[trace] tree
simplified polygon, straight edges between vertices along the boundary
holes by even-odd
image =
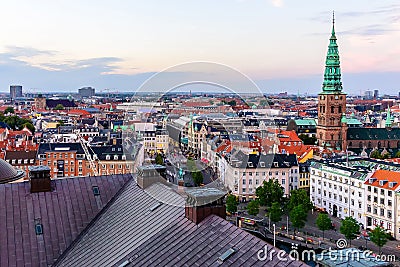
[[[324,233],[326,230],[330,230],[332,227],[332,222],[328,215],[323,213],[320,213],[317,218],[316,220],[316,224],[320,231],[321,230],[323,233],[323,240],[324,238]]]
[[[235,213],[237,210],[238,202],[237,197],[231,194],[227,194],[229,195],[226,198],[226,210],[231,213]]]
[[[287,208],[288,208],[289,213],[295,207],[299,206],[301,203],[304,208],[306,210],[304,210],[307,214],[313,207],[313,205],[307,193],[304,189],[295,189],[297,190],[293,190],[290,192],[290,196]]]
[[[191,173],[192,177],[192,179],[195,185],[198,186],[203,183],[203,175],[201,171],[197,170]]]
[[[370,157],[372,158],[376,158],[377,159],[381,158],[381,154],[380,154],[379,150],[375,150],[371,152]]]
[[[6,114],[11,113],[9,114],[14,114],[15,112],[13,107],[7,107],[4,112]]]
[[[259,201],[261,206],[271,206],[273,202],[275,202],[282,203],[283,201],[284,189],[283,188],[278,181],[279,180],[271,179],[267,181],[262,182],[264,183],[256,189],[256,195]]]
[[[346,238],[349,242],[350,246],[351,244],[351,240],[355,239],[356,238],[358,233],[359,233],[359,229],[360,227],[358,223],[354,218],[350,217],[346,217],[342,222],[340,227],[340,231]]]
[[[155,158],[155,163],[159,165],[164,165],[164,160],[161,154],[159,153],[158,152]]]
[[[250,215],[254,215],[254,216],[258,215],[259,211],[259,202],[257,200],[253,200],[249,202],[247,206],[247,210]]]
[[[63,105],[61,104],[57,104],[55,108],[53,109],[58,110],[64,110],[65,109]]]
[[[381,249],[387,242],[387,235],[386,231],[382,227],[378,226],[376,228],[372,230],[369,234],[370,239],[374,244],[378,246],[379,250],[379,254],[381,254]]]
[[[189,157],[186,164],[187,168],[191,171],[196,171],[197,169],[195,162],[192,158]]]
[[[281,204],[277,202],[273,202],[270,209],[269,210],[268,214],[271,221],[276,223],[277,222],[281,221],[282,217],[282,209]]]
[[[232,100],[226,103],[231,106],[236,106],[236,101],[234,100]]]
[[[23,127],[25,127],[30,130],[31,133],[33,134],[35,132],[35,128],[33,124],[29,122],[25,122],[27,123],[23,124]]]
[[[304,227],[307,220],[307,214],[305,211],[305,209],[302,204],[300,204],[292,209],[290,212],[289,217],[290,215],[290,220],[294,228],[294,235],[296,231],[297,228],[297,230]]]
[[[396,152],[395,157],[396,158],[400,158],[400,150]]]

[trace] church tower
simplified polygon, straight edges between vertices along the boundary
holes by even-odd
[[[342,92],[343,89],[341,79],[341,75],[339,55],[337,41],[335,33],[335,20],[333,15],[332,31],[329,43],[326,59],[324,78],[322,89],[322,92],[318,96],[318,117],[317,134],[318,144],[321,146],[337,149],[345,149],[347,129],[347,124],[342,122],[342,116],[346,111],[346,94]]]

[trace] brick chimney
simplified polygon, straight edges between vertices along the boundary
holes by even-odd
[[[32,193],[43,192],[47,192],[51,191],[51,187],[50,168],[47,166],[29,166],[29,176],[31,188],[30,191]]]
[[[137,183],[140,188],[144,189],[152,185],[152,184],[160,182],[161,183],[166,183],[165,174],[166,167],[165,167],[161,165],[144,165],[146,166],[142,166],[138,167],[138,170]]]
[[[226,192],[220,190],[215,188],[198,188],[185,190],[187,196],[185,208],[185,217],[193,222],[197,224],[206,218],[211,215],[216,215],[224,219],[226,218],[226,208],[224,203],[224,199]]]

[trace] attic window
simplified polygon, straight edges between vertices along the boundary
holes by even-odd
[[[396,182],[390,182],[389,185],[390,188],[392,188],[398,183]]]
[[[35,231],[36,235],[42,235],[43,233],[43,225],[40,223],[36,223],[35,226]]]
[[[386,184],[387,180],[380,180],[379,183],[380,186],[384,186]]]
[[[94,196],[99,196],[100,194],[99,187],[97,186],[93,186],[92,189]]]
[[[260,166],[263,167],[265,167],[265,162],[260,162]]]
[[[230,257],[235,253],[237,252],[237,249],[232,247],[233,248],[230,248],[225,252],[218,258],[218,263],[222,264],[223,263]]]
[[[274,162],[274,167],[278,167],[278,162]]]
[[[248,167],[253,167],[253,163],[252,162],[248,162]]]

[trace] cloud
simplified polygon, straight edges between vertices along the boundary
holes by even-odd
[[[283,7],[284,3],[284,1],[282,0],[269,0],[271,4],[275,7]]]

